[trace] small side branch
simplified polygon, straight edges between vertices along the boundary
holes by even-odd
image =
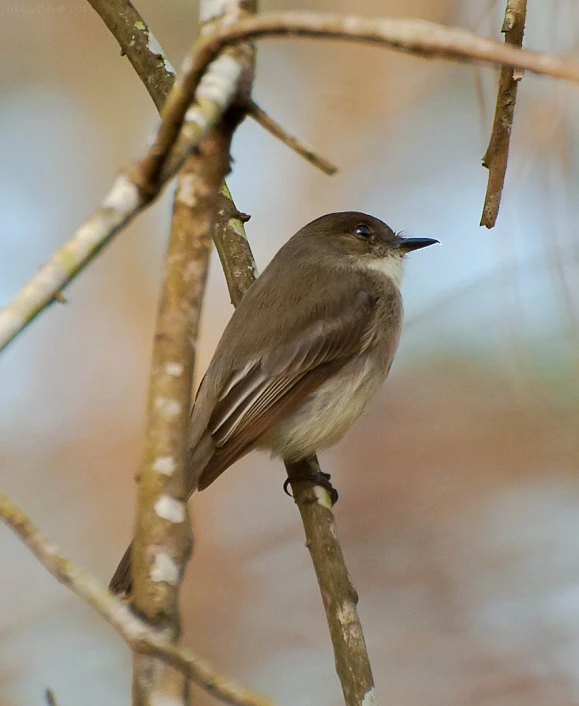
[[[0,518],[24,543],[50,573],[94,610],[111,625],[132,650],[140,653],[154,655],[179,669],[193,681],[224,702],[236,706],[274,706],[273,702],[265,697],[250,691],[232,681],[223,677],[204,661],[187,650],[172,645],[162,638],[135,615],[124,602],[114,596],[93,577],[62,556],[25,514],[4,494],[0,492]]]
[[[556,77],[579,81],[579,64],[562,58],[528,51],[481,37],[470,31],[418,20],[367,18],[317,13],[276,13],[247,17],[200,38],[185,61],[183,74],[175,83],[163,107],[161,124],[151,147],[139,166],[139,171],[144,179],[143,188],[152,187],[163,174],[172,172],[175,158],[173,147],[177,140],[190,105],[195,96],[199,104],[211,94],[212,83],[206,81],[205,74],[210,64],[214,79],[230,81],[239,64],[229,54],[241,43],[260,38],[273,37],[298,36],[379,44],[387,48],[427,57],[458,61],[473,61],[510,66]]]
[[[519,82],[522,77],[522,71],[503,65],[500,74],[495,113],[490,141],[482,161],[483,166],[489,170],[487,188],[480,225],[489,228],[493,228],[497,220],[506,173],[517,92]],[[502,31],[505,35],[505,43],[521,47],[525,28],[527,0],[508,0]]]
[[[314,148],[308,145],[297,137],[290,134],[280,125],[275,121],[252,100],[248,109],[248,115],[252,118],[265,129],[295,152],[329,176],[333,175],[338,172],[338,167],[317,153]]]

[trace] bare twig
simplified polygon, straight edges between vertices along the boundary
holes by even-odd
[[[153,146],[142,160],[125,175],[118,177],[101,207],[28,283],[0,313],[0,350],[28,325],[110,240],[122,228],[159,194],[163,183],[176,173],[190,153],[217,121],[235,95],[243,58],[231,51],[219,57],[200,83],[209,63],[229,44],[267,36],[312,36],[382,44],[387,47],[429,57],[502,64],[575,81],[579,81],[579,65],[561,58],[527,51],[479,37],[467,31],[415,20],[383,20],[308,13],[288,13],[247,18],[212,35],[200,39],[187,65],[183,78],[177,82],[168,97],[161,125]],[[189,108],[195,93],[197,102]],[[188,121],[182,129],[186,112]]]
[[[238,706],[273,706],[273,702],[262,696],[254,693],[216,673],[209,665],[189,651],[170,644],[138,618],[124,602],[114,596],[93,577],[62,556],[22,511],[7,496],[0,492],[0,519],[13,530],[50,573],[105,619],[135,652],[155,655],[183,671],[190,679],[210,692],[224,702]]]
[[[252,100],[248,108],[248,115],[252,118],[260,125],[281,141],[291,149],[329,176],[333,175],[338,171],[338,167],[317,153],[314,148],[308,145],[297,137],[290,134]]]
[[[492,131],[488,147],[482,160],[483,166],[489,170],[487,188],[480,225],[493,228],[497,220],[507,167],[511,134],[518,86],[523,72],[504,65],[501,69]],[[505,35],[505,43],[520,47],[522,46],[526,18],[527,0],[508,0],[502,31]]]
[[[214,62],[213,71],[228,78],[235,65],[226,54],[218,56],[231,45],[258,38],[292,36],[302,36],[380,44],[393,49],[432,58],[502,64],[556,77],[579,81],[579,64],[557,57],[524,50],[481,37],[464,29],[444,27],[438,24],[417,20],[366,18],[304,12],[300,13],[266,14],[246,18],[203,37],[196,43],[184,65],[184,74],[176,82],[163,108],[163,119],[153,143],[138,169],[144,188],[154,188],[157,179],[162,173],[185,118],[188,108],[202,84],[202,78],[209,65]]]

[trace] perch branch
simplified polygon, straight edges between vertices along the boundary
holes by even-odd
[[[273,706],[273,701],[254,693],[215,672],[212,667],[189,651],[168,643],[136,616],[123,601],[115,597],[93,577],[62,556],[23,512],[7,496],[0,492],[0,518],[24,543],[50,573],[94,610],[111,625],[132,650],[140,653],[155,655],[182,671],[194,682],[224,702],[238,706]]]
[[[338,536],[330,494],[327,490],[309,481],[303,481],[303,465],[308,466],[308,461],[286,465],[295,502],[299,509],[306,536],[306,545],[309,550],[320,589],[334,651],[336,670],[340,680],[346,706],[375,706],[376,702],[373,676],[361,624],[357,610],[358,596],[349,575]],[[317,457],[309,460],[319,469]]]
[[[309,13],[289,13],[248,18],[200,39],[186,64],[184,76],[177,81],[167,97],[162,120],[154,145],[144,158],[125,175],[118,177],[101,207],[0,312],[0,351],[33,320],[110,240],[121,228],[125,226],[160,193],[163,183],[176,173],[189,154],[213,126],[234,96],[241,69],[241,62],[231,52],[220,56],[203,77],[208,64],[229,44],[266,36],[312,36],[382,44],[393,49],[430,57],[501,64],[575,81],[579,81],[579,65],[561,58],[527,51],[480,37],[468,31],[416,20],[366,19]],[[197,103],[189,108],[198,84]],[[181,131],[186,114],[188,122]]]
[[[236,207],[226,184],[224,182],[220,191],[218,210],[214,234],[214,242],[222,265],[232,304],[237,307],[245,292],[258,276],[258,272],[243,225],[249,220],[249,216],[238,211]]]
[[[517,92],[519,82],[522,77],[522,71],[504,65],[500,71],[498,91],[493,125],[489,143],[482,161],[483,166],[489,170],[487,188],[480,225],[489,228],[493,228],[497,220],[506,173]],[[505,43],[520,47],[522,46],[525,26],[527,0],[508,0],[502,31],[505,35]]]
[[[308,145],[297,137],[290,134],[278,123],[274,120],[258,105],[252,100],[248,108],[248,115],[253,119],[261,126],[291,149],[329,176],[333,175],[338,172],[338,167],[317,153],[314,148]]]

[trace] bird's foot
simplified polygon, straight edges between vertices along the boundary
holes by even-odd
[[[310,482],[327,490],[333,506],[337,503],[339,496],[337,490],[332,486],[330,474],[322,472],[317,462],[312,459],[308,459],[292,465],[292,469],[291,473],[285,481],[283,485],[284,492],[291,497],[293,497],[289,490],[291,483],[295,482],[306,481]]]

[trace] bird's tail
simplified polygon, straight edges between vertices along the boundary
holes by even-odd
[[[129,595],[132,591],[131,557],[133,544],[132,541],[124,554],[109,584],[109,589],[112,593],[122,595],[124,594]]]

